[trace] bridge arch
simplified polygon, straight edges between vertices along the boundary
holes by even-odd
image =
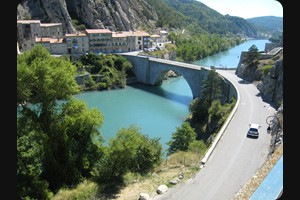
[[[165,74],[166,73],[170,70],[171,70],[183,76],[187,82],[192,92],[193,96],[193,98],[199,97],[201,94],[201,90],[202,82],[206,77],[209,70],[202,68],[201,67],[196,65],[192,65],[184,63],[172,61],[161,59],[156,59],[150,58],[149,61],[149,69],[150,67],[149,76],[149,84],[154,85],[156,85],[161,84]]]
[[[191,64],[162,59],[150,57],[142,56],[124,55],[129,61],[133,63],[133,71],[136,76],[138,81],[145,84],[156,85],[161,84],[165,73],[170,70],[174,71],[180,74],[184,77],[188,84],[193,94],[193,98],[200,97],[202,92],[201,90],[202,82],[206,77],[209,71],[209,69],[204,68],[200,66]]]

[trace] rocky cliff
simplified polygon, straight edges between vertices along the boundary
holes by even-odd
[[[280,60],[277,60],[271,69],[269,73],[264,76],[263,77],[261,81],[257,84],[257,87],[266,99],[270,100],[277,103],[281,102],[283,99],[283,59],[278,59]]]
[[[283,51],[269,59],[264,59],[259,61],[257,68],[247,68],[243,63],[243,59],[247,52],[242,52],[240,57],[240,61],[236,70],[236,74],[241,78],[249,82],[254,83],[258,86],[257,87],[261,93],[263,98],[267,100],[275,103],[279,106],[283,99]],[[270,69],[264,72],[264,67],[270,63],[274,63]]]
[[[108,28],[113,31],[133,31],[141,29],[145,29],[150,27],[154,28],[154,21],[157,21],[157,15],[154,9],[148,4],[146,0],[25,0],[17,5],[17,19],[38,19],[42,22],[62,22],[64,31],[67,33],[73,33],[76,31],[72,23],[72,19],[76,19],[88,28]],[[153,18],[153,22],[145,17],[145,12]]]

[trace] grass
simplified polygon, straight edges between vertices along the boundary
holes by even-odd
[[[147,193],[151,196],[156,195],[156,191],[158,186],[164,184],[168,186],[169,188],[175,186],[169,183],[172,180],[178,178],[178,176],[182,171],[184,174],[184,178],[180,181],[185,181],[193,177],[200,169],[199,162],[202,157],[198,153],[186,152],[178,152],[171,155],[168,160],[164,161],[161,165],[145,176],[140,175],[132,173],[127,173],[124,177],[124,186],[121,187],[113,194],[106,197],[101,192],[102,191],[101,187],[104,187],[90,180],[86,180],[73,189],[62,189],[56,194],[52,200],[107,200],[111,199],[120,200],[138,200],[140,193]]]
[[[53,200],[75,200],[92,199],[96,199],[96,196],[98,188],[97,184],[91,181],[85,180],[75,188],[73,189],[62,189],[54,196]]]
[[[169,159],[164,162],[152,172],[144,176],[132,173],[129,173],[124,176],[124,186],[120,188],[112,195],[106,197],[101,192],[101,186],[94,182],[89,180],[85,180],[74,189],[62,189],[54,196],[53,200],[107,200],[111,199],[118,200],[138,200],[140,193],[147,193],[152,197],[157,195],[156,192],[158,186],[164,184],[170,188],[175,186],[169,183],[172,180],[178,178],[178,176],[182,171],[184,174],[184,178],[180,181],[184,182],[195,176],[200,171],[199,161],[203,158],[199,154],[188,152],[178,152],[169,156]],[[276,149],[276,150],[268,159],[254,176],[237,192],[231,200],[248,200],[283,154],[283,144]]]

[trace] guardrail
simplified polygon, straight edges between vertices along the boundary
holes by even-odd
[[[212,144],[206,153],[204,157],[201,161],[201,167],[200,165],[201,169],[205,164],[209,158],[214,149],[219,141],[225,130],[231,120],[236,112],[237,109],[240,101],[240,95],[238,90],[234,83],[227,79],[223,76],[223,77],[231,83],[234,87],[237,93],[237,100],[235,105],[229,116],[226,121],[222,126],[220,130],[217,135]]]

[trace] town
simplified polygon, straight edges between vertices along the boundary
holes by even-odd
[[[64,33],[62,26],[62,23],[43,23],[39,20],[17,20],[17,54],[32,49],[35,45],[39,44],[45,47],[52,55],[62,55],[66,54],[75,55],[80,55],[92,52],[96,54],[107,53],[119,53],[144,50],[148,49],[161,48],[165,42],[168,42],[167,36],[168,32],[163,30],[157,31],[157,33],[152,35],[145,31],[126,31],[114,32],[108,29],[86,29],[82,32],[72,33]]]

